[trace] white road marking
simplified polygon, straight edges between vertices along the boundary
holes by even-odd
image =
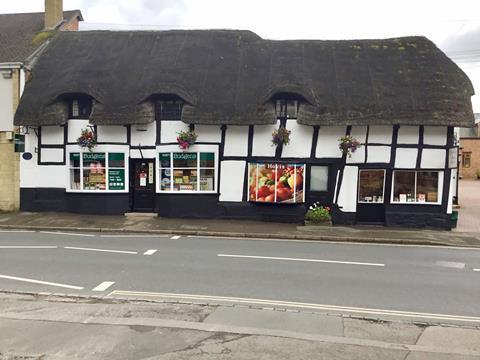
[[[152,255],[157,252],[157,249],[150,249],[146,251],[145,251],[143,255]]]
[[[465,263],[458,262],[444,261],[436,261],[436,263],[435,264],[442,267],[453,268],[460,269],[464,269],[465,267]]]
[[[473,271],[476,272],[480,272],[480,268],[474,268]]]
[[[35,232],[34,230],[0,230],[0,233],[30,233]]]
[[[114,237],[115,238],[119,237],[128,238],[154,238],[163,237],[167,237],[167,235],[160,235],[162,234],[156,235],[134,235],[136,234],[127,235],[121,234],[123,235],[117,235],[111,234],[113,235],[100,235],[100,237],[110,238]]]
[[[47,234],[62,235],[77,236],[90,237],[94,237],[97,235],[93,234],[83,234],[77,233],[63,232],[45,231],[40,231],[40,233]]]
[[[179,239],[180,239],[181,236],[177,235],[173,236],[170,238],[176,240]]]
[[[188,294],[168,293],[142,292],[115,290],[107,295],[107,297],[122,296],[140,298],[140,297],[155,298],[169,298],[195,300],[200,300],[214,302],[223,302],[249,304],[256,304],[274,307],[284,307],[344,312],[392,316],[398,317],[417,318],[472,322],[480,323],[480,317],[458,315],[414,312],[369,308],[351,307],[297,302],[250,298],[216,296]]]
[[[317,259],[295,258],[279,257],[261,256],[245,255],[223,254],[217,254],[218,257],[244,258],[258,259],[275,260],[293,261],[308,262],[328,263],[339,264],[356,265],[369,266],[384,267],[386,264],[377,263],[355,262],[347,261],[325,260]]]
[[[38,246],[0,246],[0,249],[55,249],[58,247],[56,246],[46,246],[40,245]]]
[[[130,251],[116,250],[104,249],[92,248],[74,247],[64,247],[64,249],[75,250],[95,251],[104,252],[116,253],[133,254],[138,254],[138,252]]]
[[[76,286],[63,284],[59,283],[49,282],[31,279],[27,278],[17,277],[5,275],[0,275],[0,278],[19,281],[32,283],[46,285],[60,287],[78,290],[82,290],[84,288],[82,287]]]
[[[99,284],[99,285],[92,289],[92,291],[104,291],[114,284],[116,282],[110,281],[105,281]]]

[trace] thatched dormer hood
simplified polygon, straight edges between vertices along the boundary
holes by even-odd
[[[250,31],[217,30],[188,31],[97,31],[60,33],[51,42],[39,59],[27,84],[15,117],[15,124],[36,126],[62,124],[67,120],[66,94],[79,93],[91,96],[95,101],[90,121],[95,124],[132,124],[154,122],[154,96],[165,94],[176,94],[185,101],[181,120],[187,123],[216,124],[266,124],[275,122],[274,107],[272,97],[279,93],[290,93],[301,97],[298,122],[309,125],[342,125],[389,124],[472,126],[474,120],[470,98],[475,93],[467,75],[430,41],[422,36],[380,40],[352,40],[344,41],[298,40],[275,41],[263,39]]]

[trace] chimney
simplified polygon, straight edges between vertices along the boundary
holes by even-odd
[[[45,21],[45,29],[54,29],[63,19],[63,0],[45,0],[45,13],[44,17]]]

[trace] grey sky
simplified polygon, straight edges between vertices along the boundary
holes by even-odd
[[[405,0],[399,1],[377,0],[338,0],[334,1],[316,0],[241,0],[64,0],[64,9],[80,9],[86,21],[80,26],[82,30],[103,28],[114,29],[224,28],[235,28],[252,30],[264,38],[279,39],[305,38],[326,39],[378,38],[412,35],[424,35],[432,40],[461,66],[470,77],[476,89],[480,94],[480,0]],[[0,2],[0,13],[43,11],[43,0],[22,0],[15,2]],[[474,110],[480,113],[480,95],[473,98]]]

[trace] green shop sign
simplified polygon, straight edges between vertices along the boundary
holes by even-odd
[[[197,158],[197,153],[173,153],[173,159],[176,160],[196,160]]]
[[[123,169],[109,169],[108,174],[109,190],[124,190],[125,188],[125,170]]]
[[[19,134],[15,134],[14,139],[14,151],[18,153],[25,152],[25,135]]]
[[[105,160],[105,153],[83,153],[83,159],[86,160],[96,161],[101,160]]]

